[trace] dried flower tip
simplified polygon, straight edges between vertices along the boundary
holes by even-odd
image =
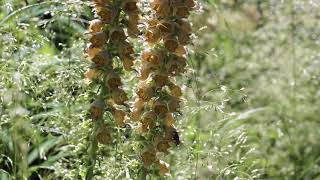
[[[127,26],[127,32],[130,37],[135,38],[138,36],[140,32],[138,28],[139,22],[140,17],[137,15],[130,15],[129,18]]]
[[[187,52],[184,46],[180,45],[179,45],[175,51],[175,54],[179,56],[183,56],[183,55],[187,54]]]
[[[189,34],[190,33],[192,32],[192,26],[190,22],[187,20],[189,19],[183,18],[182,19],[178,19],[177,22],[179,30],[180,31],[182,31]]]
[[[180,140],[179,135],[175,127],[171,126],[166,126],[165,131],[165,139],[169,141],[173,142],[177,145],[181,144],[180,143]]]
[[[178,40],[181,45],[188,45],[190,43],[191,39],[191,34],[187,32],[183,32],[183,31],[179,33],[178,36]]]
[[[160,31],[163,35],[166,35],[174,32],[175,23],[171,21],[161,21],[157,26]]]
[[[197,5],[196,4],[195,0],[184,0],[184,4],[189,8],[193,8]]]
[[[104,6],[110,4],[111,0],[93,0],[94,3],[100,6]]]
[[[151,7],[156,13],[158,17],[163,17],[168,15],[169,13],[170,15],[170,10],[169,1],[167,0],[153,0],[151,3]]]

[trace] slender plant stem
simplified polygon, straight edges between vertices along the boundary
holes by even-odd
[[[89,150],[89,163],[86,176],[86,180],[92,180],[94,176],[94,173],[93,173],[96,162],[97,152],[98,146],[98,142],[96,138],[97,131],[99,126],[99,125],[98,121],[97,123],[94,123],[94,126],[93,131],[91,135],[90,140],[92,142],[91,146]]]

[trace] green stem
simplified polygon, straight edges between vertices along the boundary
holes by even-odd
[[[142,167],[139,173],[138,180],[146,180],[147,174],[147,169],[144,167]]]
[[[89,163],[85,180],[92,180],[94,176],[94,173],[93,173],[96,162],[97,152],[98,146],[98,142],[96,138],[97,131],[99,126],[99,125],[98,121],[97,123],[94,123],[94,126],[92,134],[90,139],[92,143],[90,148],[89,151]]]

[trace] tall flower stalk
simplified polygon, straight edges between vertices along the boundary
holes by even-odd
[[[134,52],[133,47],[129,42],[127,38],[129,36],[134,38],[138,36],[139,10],[137,4],[137,0],[92,0],[92,5],[95,15],[95,19],[90,21],[89,32],[89,43],[85,53],[86,57],[90,60],[92,64],[85,74],[88,82],[98,87],[98,91],[90,108],[90,117],[93,123],[93,129],[91,133],[88,167],[86,175],[86,179],[93,179],[97,153],[98,144],[106,145],[113,143],[112,132],[114,125],[119,126],[123,126],[128,120],[128,107],[127,103],[128,99],[126,92],[122,89],[122,85],[121,75],[124,70],[131,71],[134,64]],[[112,114],[114,121],[110,120],[105,120],[104,115],[105,111]]]
[[[149,49],[144,50],[141,55],[141,67],[139,71],[139,83],[132,109],[131,116],[132,120],[138,122],[138,131],[142,137],[144,149],[141,153],[141,161],[143,165],[142,175],[146,177],[146,171],[151,168],[158,169],[158,173],[163,176],[169,175],[169,165],[160,159],[168,154],[171,147],[180,143],[178,132],[174,125],[178,115],[181,113],[179,112],[181,101],[182,91],[180,87],[176,82],[175,78],[185,72],[187,61],[186,57],[187,53],[185,46],[191,42],[192,26],[187,19],[191,11],[197,7],[197,3],[193,0],[154,0],[149,3],[149,17],[145,17],[146,24],[145,40]]]

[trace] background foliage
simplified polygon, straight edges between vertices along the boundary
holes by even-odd
[[[185,96],[183,114],[178,123],[182,144],[174,150],[168,160],[171,165],[171,176],[164,179],[320,179],[320,139],[319,122],[320,92],[319,29],[320,6],[319,2],[310,0],[267,0],[208,0],[202,2],[203,6],[201,14],[194,14],[192,18],[195,33],[194,44],[190,49],[189,72],[178,81],[184,85]],[[76,0],[59,1],[29,0],[1,0],[0,5],[0,170],[0,179],[83,179],[87,163],[88,137],[91,128],[91,124],[87,117],[87,109],[94,92],[84,81],[83,73],[89,64],[83,57],[83,51],[87,40],[85,34],[88,20],[92,19],[91,11],[86,1]],[[129,139],[135,134],[129,129],[117,129],[118,143],[108,147],[101,146],[95,171],[97,179],[136,179],[139,171],[138,165],[139,155],[135,152],[136,144]],[[135,88],[134,74],[127,74],[127,86]],[[150,175],[150,179],[162,179],[155,175]]]

